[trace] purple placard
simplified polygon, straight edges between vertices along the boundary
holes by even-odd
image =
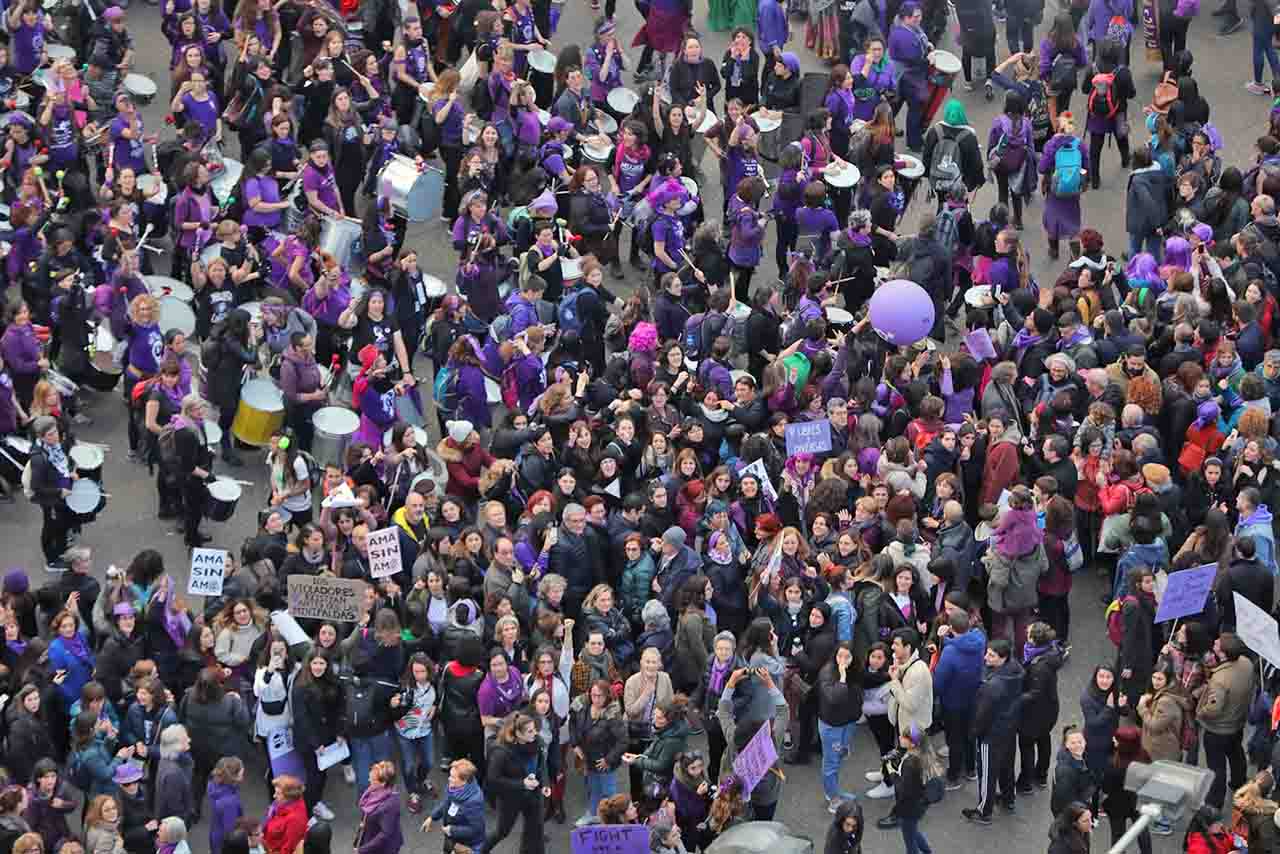
[[[647,825],[595,825],[571,830],[571,854],[649,854],[650,844],[650,831]]]
[[[1157,623],[1178,619],[1200,613],[1203,609],[1217,573],[1217,563],[1200,566],[1171,573],[1167,576],[1168,583],[1160,602],[1155,619]]]
[[[832,448],[830,420],[824,418],[819,420],[800,422],[788,424],[785,428],[786,449],[788,457],[803,453],[815,454],[829,452]]]
[[[777,762],[778,756],[771,732],[771,721],[766,721],[738,755],[733,762],[734,773],[743,781],[743,798],[749,796],[751,792]]]
[[[965,343],[971,355],[977,360],[996,359],[997,354],[989,332],[984,328],[979,328],[967,333],[964,338]]]

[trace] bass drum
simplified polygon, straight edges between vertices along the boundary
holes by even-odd
[[[117,343],[107,323],[96,324],[89,323],[88,347],[89,359],[84,381],[86,385],[98,391],[111,391],[118,385],[124,369],[116,360],[115,352]]]
[[[23,470],[29,461],[31,450],[31,441],[21,436],[11,435],[0,438],[0,476],[10,484],[15,485],[20,484]]]
[[[324,217],[318,250],[331,254],[344,271],[349,269],[353,256],[357,256],[361,237],[361,225],[359,221],[349,218]]]
[[[429,165],[424,165],[420,171],[417,161],[396,153],[388,162],[378,176],[378,194],[387,198],[394,212],[412,222],[424,222],[440,215],[443,206],[444,172]]]

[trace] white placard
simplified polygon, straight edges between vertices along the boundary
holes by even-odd
[[[294,750],[294,743],[292,727],[287,725],[276,728],[267,734],[267,747],[270,759],[275,759]]]
[[[317,764],[318,770],[323,771],[341,762],[350,756],[350,751],[345,739],[340,738],[332,744],[325,746],[316,749]]]
[[[1236,617],[1236,633],[1248,647],[1274,666],[1280,667],[1280,635],[1277,630],[1277,621],[1272,617],[1238,592],[1233,592]]]
[[[293,617],[286,611],[277,611],[270,615],[272,624],[281,635],[288,646],[309,642],[310,638]]]
[[[375,579],[387,577],[402,571],[402,565],[398,529],[394,526],[370,533],[367,538],[371,576]]]
[[[762,459],[759,459],[744,467],[740,473],[739,478],[743,475],[747,474],[751,474],[757,478],[764,496],[770,501],[776,501],[777,495],[768,473],[767,469]]]
[[[195,548],[192,553],[187,593],[191,595],[210,596],[216,597],[222,595],[227,559],[227,551],[219,549]]]

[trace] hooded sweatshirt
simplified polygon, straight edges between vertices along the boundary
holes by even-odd
[[[979,629],[972,628],[963,634],[946,639],[933,673],[934,694],[945,712],[963,712],[973,709],[978,689],[982,683],[984,668],[984,657],[987,641],[985,634]]]

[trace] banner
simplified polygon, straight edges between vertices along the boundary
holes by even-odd
[[[650,847],[650,829],[646,825],[595,825],[572,829],[571,834],[571,854],[648,854]]]
[[[1278,634],[1276,620],[1238,592],[1233,592],[1236,617],[1236,633],[1249,648],[1275,667],[1280,667],[1280,634]]]
[[[227,552],[221,549],[193,548],[192,553],[187,593],[191,595],[210,596],[214,597],[221,596],[225,577],[227,558]]]
[[[743,798],[748,797],[751,792],[777,762],[778,756],[771,732],[771,721],[765,721],[757,732],[739,753],[733,763],[734,772],[743,782]]]
[[[1198,614],[1203,611],[1217,571],[1216,562],[1167,574],[1167,582],[1154,621],[1160,623]]]
[[[830,420],[825,418],[818,420],[786,424],[785,430],[786,452],[789,457],[804,453],[825,453],[832,449]]]
[[[287,577],[288,611],[295,619],[314,619],[337,622],[354,622],[359,619],[364,607],[364,596],[365,582],[353,579],[295,574]]]
[[[398,527],[392,526],[368,534],[367,541],[371,576],[375,579],[383,578],[401,572],[403,568],[401,558]]]

